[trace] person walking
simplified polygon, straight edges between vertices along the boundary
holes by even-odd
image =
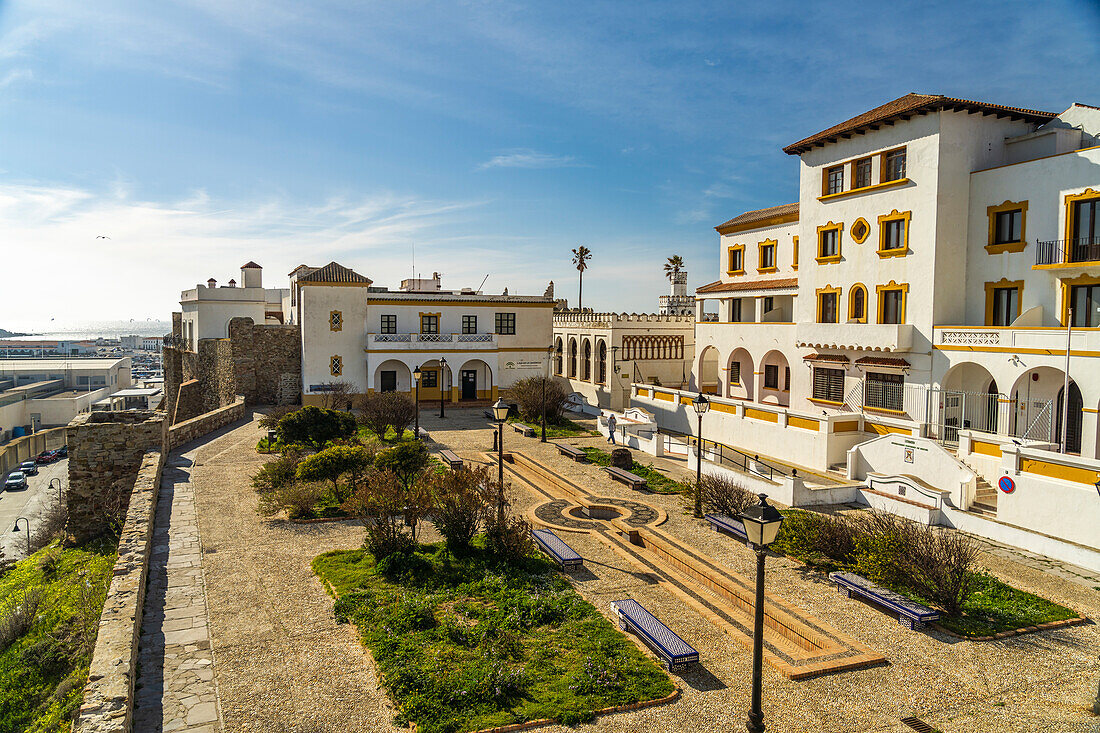
[[[617,422],[614,412],[609,417],[607,422],[608,428],[608,442],[615,445],[615,434]]]

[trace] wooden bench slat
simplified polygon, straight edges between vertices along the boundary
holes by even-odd
[[[634,599],[624,599],[611,602],[610,606],[620,621],[620,626],[628,626],[646,641],[666,662],[670,668],[686,666],[689,662],[699,662],[699,653]]]
[[[647,486],[647,480],[632,473],[616,467],[610,466],[603,468],[612,478],[623,483],[629,484],[635,489]]]
[[[450,450],[442,450],[439,455],[445,463],[453,470],[457,470],[463,468],[463,460],[460,458]]]
[[[561,443],[557,443],[556,446],[560,454],[568,456],[579,462],[587,462],[588,460],[587,456],[584,451],[568,444]]]

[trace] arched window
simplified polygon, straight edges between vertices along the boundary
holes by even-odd
[[[848,321],[853,322],[867,323],[867,292],[865,287],[861,284],[856,284],[849,289],[849,302]]]
[[[590,340],[585,339],[583,343],[582,362],[582,379],[585,381],[590,381],[591,377],[591,368],[592,352]]]
[[[555,374],[559,376],[563,374],[563,344],[561,338],[556,339],[555,352]]]
[[[571,339],[569,345],[569,371],[568,376],[574,379],[577,375],[577,343],[575,339]]]
[[[597,351],[598,365],[598,382],[605,385],[607,381],[607,351],[606,342],[600,340]]]

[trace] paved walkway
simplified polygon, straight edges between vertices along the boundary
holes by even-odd
[[[214,733],[221,730],[215,684],[194,490],[190,480],[191,454],[173,454],[165,468],[160,489],[139,651],[139,676],[137,680],[133,730],[143,733],[179,732]]]

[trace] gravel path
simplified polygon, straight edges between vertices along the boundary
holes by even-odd
[[[332,621],[332,603],[308,568],[311,558],[325,550],[360,546],[363,531],[353,523],[298,525],[258,517],[248,477],[265,460],[252,450],[260,432],[254,424],[235,429],[198,450],[192,480],[196,488],[217,678],[227,731],[391,731],[393,714],[353,630]],[[899,718],[914,715],[946,733],[965,731],[1099,733],[1098,720],[1088,712],[1100,673],[1100,627],[1088,625],[990,642],[968,642],[905,629],[877,610],[841,596],[819,576],[783,557],[768,561],[768,589],[884,654],[890,665],[796,682],[764,668],[764,708],[768,731],[911,731]],[[586,731],[741,731],[749,695],[750,653],[589,534],[575,534],[568,541],[585,557],[591,572],[574,578],[577,589],[606,614],[608,601],[629,596],[637,598],[701,651],[704,664],[676,678],[685,695],[673,705],[605,717],[579,729]],[[751,576],[755,562],[747,549],[692,518],[686,502],[678,496],[645,495],[644,500],[669,512],[663,528],[738,573]],[[982,562],[996,575],[1094,617],[1100,617],[1100,591],[1007,558],[987,553]],[[473,461],[492,446],[492,431],[479,411],[454,409],[444,421],[425,412],[420,421],[438,443]],[[632,499],[630,490],[607,479],[597,468],[559,457],[554,448],[510,431],[505,434],[505,449],[521,450],[597,494]],[[516,486],[516,509],[523,512],[546,499]]]

